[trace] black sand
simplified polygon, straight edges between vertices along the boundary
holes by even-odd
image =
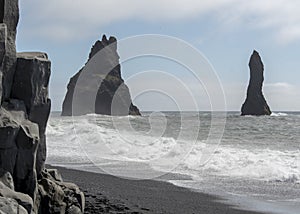
[[[186,213],[209,214],[259,214],[251,211],[243,211],[217,201],[220,199],[213,196],[195,192],[185,188],[178,187],[169,183],[150,180],[129,180],[107,175],[80,171],[51,166],[48,168],[58,168],[63,177],[64,181],[76,183],[84,192],[86,197],[86,209],[85,213],[154,213],[175,213],[182,214]]]

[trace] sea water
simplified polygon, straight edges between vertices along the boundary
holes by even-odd
[[[270,116],[247,116],[243,117],[237,112],[218,113],[202,112],[165,112],[159,113],[143,112],[143,116],[126,116],[122,117],[98,115],[93,114],[74,117],[62,117],[57,113],[51,113],[47,129],[47,162],[50,164],[91,171],[111,174],[136,179],[153,179],[164,178],[164,174],[171,173],[185,175],[182,177],[176,176],[169,180],[167,175],[165,179],[176,185],[194,189],[202,192],[226,197],[229,203],[239,205],[243,208],[278,213],[300,213],[300,113],[294,112],[274,113]],[[223,131],[221,133],[211,134],[212,128]]]

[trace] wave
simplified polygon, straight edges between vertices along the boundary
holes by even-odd
[[[289,114],[285,113],[280,113],[282,112],[274,113],[274,112],[270,115],[273,117],[278,117],[289,116]]]
[[[203,166],[197,162],[197,154],[192,155],[185,161],[184,165],[187,169],[213,175],[247,179],[254,179],[278,182],[278,181],[283,182],[300,183],[300,151],[284,151],[284,152],[265,149],[257,149],[253,150],[233,148],[228,146],[220,146],[209,162],[204,166]]]
[[[143,116],[135,115],[130,115],[118,116],[106,115],[102,115],[94,113],[91,113],[87,114],[83,116],[80,117],[88,117],[103,118],[121,118],[119,119],[126,118],[133,118],[131,119],[140,118],[144,116],[142,115]]]
[[[104,158],[123,161],[147,161],[159,158],[159,157],[167,155],[170,150],[171,152],[176,144],[175,139],[171,137],[149,136],[145,133],[132,133],[126,130],[115,130],[111,128],[106,128],[102,125],[109,122],[105,120],[101,121],[96,120],[101,124],[95,124],[95,121],[88,118],[95,115],[89,115],[86,117],[78,117],[73,120],[65,120],[65,118],[54,118],[50,119],[47,129],[47,133],[49,152],[49,156],[68,156],[70,153],[70,148],[73,152],[68,158],[73,161],[77,162],[77,160],[72,160],[81,156],[88,156],[93,159],[96,158],[96,161]],[[73,153],[77,150],[77,154]]]
[[[180,173],[200,177],[203,175],[224,176],[236,178],[253,179],[268,181],[294,183],[300,183],[300,150],[282,151],[259,148],[250,148],[248,149],[233,145],[220,145],[217,149],[208,163],[203,166],[202,154],[209,149],[211,145],[207,144],[203,141],[191,147],[188,142],[179,142],[175,139],[171,137],[150,136],[145,133],[137,133],[119,130],[115,130],[106,126],[109,121],[109,117],[96,115],[102,120],[97,120],[98,124],[93,123],[96,121],[90,119],[91,115],[84,117],[76,117],[70,118],[62,117],[50,118],[47,129],[48,153],[48,160],[55,164],[74,163],[85,163],[91,160],[96,162],[100,162],[104,159],[114,161],[131,161],[147,163],[153,168],[157,170],[165,170],[156,165],[151,165],[152,161],[159,160],[162,156],[161,164],[172,164],[173,161],[179,159],[180,165],[176,170]],[[189,155],[182,156],[185,152]]]

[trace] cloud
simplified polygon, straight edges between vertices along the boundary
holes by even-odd
[[[253,21],[252,25],[261,28],[266,28],[269,30],[273,30],[274,35],[277,41],[281,43],[287,43],[295,41],[300,39],[300,16],[299,12],[300,6],[300,2],[296,0],[266,0],[262,1],[258,0],[253,0],[239,6],[239,15],[244,21],[251,16]]]
[[[299,101],[300,93],[300,86],[291,84],[284,82],[278,82],[274,83],[265,83],[263,89],[264,95],[272,111],[298,111],[300,108],[300,99]],[[226,95],[228,107],[229,110],[235,110],[240,109],[241,105],[245,101],[246,95],[247,86],[240,84],[231,84],[229,85],[225,85],[224,88]]]
[[[142,110],[149,110],[164,111],[181,109],[182,110],[195,110],[194,105],[194,101],[196,102],[197,110],[211,110],[210,101],[202,85],[194,81],[190,81],[190,79],[182,80],[185,87],[178,87],[178,83],[175,81],[167,81],[163,78],[157,78],[149,76],[146,81],[131,81],[125,78],[126,84],[127,84],[134,99],[134,103]],[[268,103],[273,111],[300,111],[300,86],[298,86],[283,82],[279,82],[277,83],[269,83],[264,85],[264,95]],[[224,84],[223,87],[225,92],[226,106],[227,110],[232,111],[239,111],[246,97],[247,85],[241,84],[233,83],[231,84]],[[62,84],[58,87],[52,87],[51,96],[54,104],[59,104],[62,102],[65,92],[66,87]],[[144,82],[148,82],[153,90],[148,90],[148,92],[140,94],[141,90],[146,87]],[[223,104],[216,104],[215,110],[223,110]],[[53,105],[54,110],[61,110],[61,105]],[[220,93],[214,92],[210,96],[220,96]],[[223,98],[219,97],[220,102]]]
[[[143,1],[137,0],[111,0],[107,1],[91,0],[53,0],[49,1],[43,0],[33,0],[29,1],[22,1],[24,10],[23,13],[27,14],[25,23],[30,23],[30,28],[27,28],[27,33],[36,36],[40,36],[47,37],[54,40],[64,40],[77,39],[83,36],[87,36],[97,29],[115,22],[133,19],[142,20],[152,22],[157,22],[174,21],[182,19],[189,19],[198,15],[207,12],[216,7],[223,5],[226,1],[222,0],[210,1],[204,1],[200,3],[196,3],[192,0],[181,1],[179,0],[172,1],[164,0]]]
[[[77,39],[90,35],[93,31],[98,30],[102,27],[119,21],[130,20],[141,20],[160,23],[163,22],[175,22],[179,20],[189,20],[195,18],[201,18],[201,15],[208,15],[219,21],[221,26],[249,26],[255,28],[259,28],[266,29],[272,32],[275,39],[279,42],[284,44],[292,42],[300,39],[300,2],[297,0],[254,0],[250,1],[230,0],[203,0],[199,1],[189,0],[184,1],[178,0],[154,0],[150,1],[130,0],[111,0],[107,1],[91,0],[33,0],[29,1],[21,1],[23,11],[26,15],[26,23],[30,23],[30,27],[25,28],[27,34],[34,36],[43,36],[55,40],[66,40]]]
[[[218,91],[206,91],[205,87],[210,84],[213,88],[217,88],[213,82],[200,82],[196,79],[192,79],[188,74],[180,78],[181,84],[168,76],[164,77],[164,76],[151,75],[142,76],[137,82],[136,79],[124,78],[129,87],[133,97],[141,92],[143,88],[160,89],[161,92],[157,92],[149,91],[149,93],[143,94],[135,100],[136,104],[143,110],[178,110],[175,105],[176,104],[182,107],[181,110],[194,110],[207,111],[211,110],[211,98],[220,101],[214,104],[214,110],[224,111],[222,100],[223,100],[222,92]],[[273,111],[298,111],[300,108],[300,86],[291,84],[284,82],[276,82],[274,83],[265,83],[263,89],[264,95],[268,103]],[[234,82],[229,84],[224,82],[223,86],[226,103],[226,109],[230,111],[240,111],[241,107],[245,100],[247,91],[247,84],[235,83]],[[197,106],[196,110],[193,106],[194,100]],[[176,102],[170,102],[173,97]],[[182,83],[184,87],[180,86]]]
[[[276,110],[284,110],[295,111],[300,109],[300,99],[299,101],[300,93],[300,86],[298,86],[283,82],[279,82],[277,83],[265,84],[264,90],[267,101],[268,100],[271,107]]]

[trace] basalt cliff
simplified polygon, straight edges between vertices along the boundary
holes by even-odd
[[[95,43],[90,52],[88,60],[84,67],[70,79],[65,97],[63,102],[62,113],[63,116],[80,115],[91,113],[110,115],[117,115],[121,116],[128,115],[140,115],[139,109],[134,105],[132,103],[130,93],[128,88],[121,76],[121,67],[119,63],[119,56],[117,52],[117,41],[115,37],[110,37],[109,39],[103,34],[102,40]]]
[[[48,85],[51,72],[51,64],[46,53],[34,52],[17,53],[15,44],[18,20],[19,20],[19,9],[18,0],[0,0],[0,113],[0,213],[21,214],[41,213],[45,214],[50,213],[83,213],[84,209],[84,195],[75,184],[64,183],[57,171],[45,168],[46,152],[46,138],[45,133],[51,106],[51,101],[48,97]]]
[[[264,97],[262,90],[264,79],[264,66],[258,52],[254,50],[249,62],[250,74],[250,80],[249,85],[247,91],[247,97],[245,102],[242,107],[241,111],[241,115],[252,115],[256,116],[265,115],[271,115],[271,111]]]

